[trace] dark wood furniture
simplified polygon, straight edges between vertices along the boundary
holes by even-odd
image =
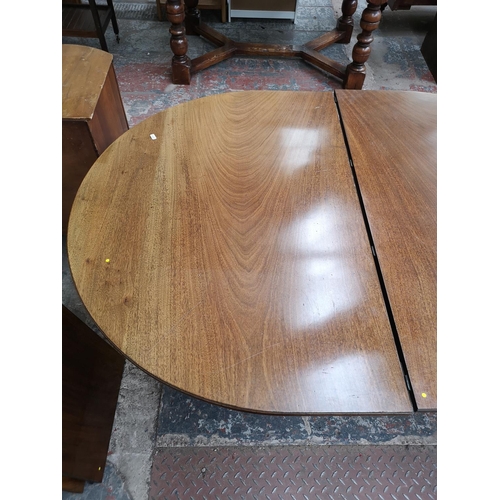
[[[62,310],[62,461],[63,491],[83,492],[85,481],[98,482],[102,481],[124,365],[124,358],[63,305]]]
[[[205,400],[239,409],[278,414],[323,414],[404,413],[433,407],[436,400],[435,317],[435,126],[435,96],[418,99],[411,93],[342,91],[337,104],[331,92],[232,92],[191,101],[168,109],[140,123],[115,141],[85,177],[73,206],[68,233],[69,264],[81,299],[104,333],[125,356],[159,380]],[[359,186],[352,179],[359,166]],[[406,128],[404,140],[394,132]],[[354,93],[367,100],[352,101]],[[381,198],[388,208],[378,210]],[[345,145],[344,127],[350,148]]]
[[[115,139],[128,129],[128,124],[120,94],[112,61],[113,55],[98,49],[76,45],[63,45],[62,50],[62,231],[65,235],[72,203],[82,180],[94,162]]]
[[[437,13],[431,24],[428,32],[425,37],[421,47],[421,52],[426,62],[428,67],[436,82],[437,82]]]
[[[95,0],[88,0],[88,4],[83,4],[71,2],[62,1],[62,36],[74,37],[97,38],[99,39],[102,50],[108,51],[107,43],[105,37],[106,29],[111,21],[117,41],[119,41],[119,30],[112,0],[106,0],[107,5],[98,5]]]
[[[373,40],[372,32],[378,27],[381,17],[381,6],[385,0],[368,0],[366,9],[363,11],[360,24],[362,30],[353,49],[352,56],[353,62],[345,66],[325,56],[319,51],[334,43],[346,44],[350,42],[354,24],[353,17],[358,4],[357,0],[342,0],[342,14],[335,29],[303,45],[292,45],[236,42],[223,35],[201,21],[197,0],[167,0],[167,17],[171,24],[170,31],[171,36],[170,45],[173,53],[172,64],[172,80],[174,84],[189,84],[193,73],[207,68],[231,57],[240,55],[274,57],[287,57],[300,58],[318,68],[341,80],[345,89],[361,89],[366,75],[365,65],[371,50],[370,45]],[[218,48],[192,60],[187,55],[188,47],[186,34],[203,36]]]
[[[437,0],[388,0],[382,5],[382,9],[385,9],[388,4],[392,11],[399,10],[409,10],[413,6],[437,6]]]
[[[214,10],[221,10],[221,20],[224,24],[228,19],[228,9],[227,0],[199,0],[198,7],[199,9]],[[163,20],[163,10],[166,0],[156,0],[157,9],[157,13],[159,20]]]

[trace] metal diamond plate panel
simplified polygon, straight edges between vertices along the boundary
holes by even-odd
[[[289,500],[433,500],[437,498],[436,470],[437,469],[436,446],[323,446],[311,448],[291,446],[271,448],[171,448],[158,450],[153,461],[150,489],[150,500],[197,499],[210,500]]]

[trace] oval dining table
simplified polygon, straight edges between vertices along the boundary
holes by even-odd
[[[111,344],[127,358],[159,381],[204,400],[236,409],[272,414],[391,414],[436,409],[435,212],[435,96],[406,92],[344,90],[329,92],[246,91],[213,95],[174,106],[142,121],[118,138],[96,161],[81,184],[70,214],[67,241],[70,270],[83,304]],[[396,135],[406,126],[404,137]]]

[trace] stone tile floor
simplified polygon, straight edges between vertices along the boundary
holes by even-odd
[[[426,413],[407,416],[285,417],[256,415],[225,409],[196,400],[161,384],[127,362],[125,368],[104,478],[102,484],[88,484],[81,495],[62,492],[63,500],[144,500],[148,498],[151,470],[155,451],[172,447],[246,446],[395,444],[436,445],[436,414]],[[106,34],[130,127],[165,108],[196,98],[217,93],[250,89],[330,91],[341,87],[339,82],[299,60],[251,58],[232,58],[195,75],[190,86],[176,86],[171,83],[168,23],[156,20],[156,3],[150,0],[144,3],[114,0],[120,31],[120,43],[116,41],[110,27]],[[437,86],[420,52],[421,43],[436,12],[436,7],[415,7],[409,11],[385,11],[379,30],[375,32],[364,88],[437,92]],[[217,11],[202,11],[203,20],[234,40],[277,41],[302,43],[333,27],[340,12],[341,0],[298,0],[297,24],[267,20],[237,20],[224,24],[220,23]],[[97,332],[98,328],[87,315],[72,282],[66,259],[65,242],[63,238],[63,303]],[[325,54],[347,64],[356,38],[349,45],[336,45],[324,50]],[[189,55],[193,58],[211,49],[209,42],[189,36]],[[97,39],[63,38],[63,43],[73,43],[101,48]],[[366,3],[360,2],[355,18],[355,35],[359,34],[359,20]]]
[[[116,41],[110,26],[106,33],[108,47],[114,58],[114,64],[130,126],[167,107],[192,99],[215,93],[248,89],[326,91],[341,87],[338,81],[299,60],[273,58],[269,59],[252,57],[232,58],[194,75],[190,86],[171,84],[170,71],[169,22],[156,21],[156,4],[152,2],[143,4],[115,1],[120,31],[120,43]],[[379,29],[375,32],[364,88],[437,92],[437,86],[420,52],[420,46],[436,13],[436,7],[416,7],[409,11],[393,11],[386,9]],[[298,0],[296,25],[289,21],[279,22],[267,19],[255,20],[234,20],[230,23],[220,23],[218,11],[202,10],[203,20],[233,40],[284,43],[303,43],[333,28],[340,13],[340,0]],[[353,35],[350,45],[335,44],[323,50],[324,54],[342,63],[349,63],[356,37]],[[188,54],[192,58],[203,54],[213,47],[208,41],[190,35]],[[97,39],[64,38],[63,43],[75,43],[101,48]],[[356,36],[359,32],[359,22],[365,2],[360,2],[355,16]]]

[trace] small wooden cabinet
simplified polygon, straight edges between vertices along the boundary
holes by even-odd
[[[62,233],[66,234],[70,211],[77,191],[83,179],[95,161],[109,145],[129,128],[112,62],[113,56],[101,50],[78,45],[63,45],[62,52]]]

